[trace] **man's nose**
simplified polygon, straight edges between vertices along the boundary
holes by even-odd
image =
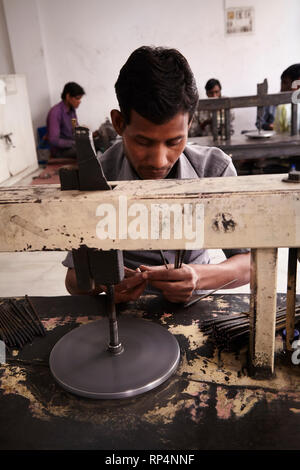
[[[151,148],[150,152],[148,154],[148,163],[155,168],[158,169],[164,168],[168,166],[167,150],[166,146],[162,145],[163,144],[158,144]]]

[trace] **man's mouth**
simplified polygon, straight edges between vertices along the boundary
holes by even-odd
[[[141,170],[144,179],[158,179],[163,178],[167,175],[170,170],[170,169],[159,170],[147,169],[142,169],[142,172]]]

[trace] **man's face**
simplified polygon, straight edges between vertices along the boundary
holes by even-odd
[[[140,178],[145,179],[162,179],[166,177],[184,149],[186,145],[189,126],[189,113],[179,113],[168,122],[160,125],[155,124],[143,117],[132,109],[130,123],[125,125],[122,114],[118,110],[113,110],[111,114],[113,124],[118,134],[122,136],[125,153],[128,159]]]
[[[79,95],[74,97],[72,97],[68,92],[66,96],[66,101],[67,105],[68,105],[76,109],[77,108],[78,108],[81,102],[82,96],[83,95]]]
[[[208,90],[207,91],[206,93],[209,98],[220,98],[221,96],[221,88],[217,85],[215,85],[212,89]]]

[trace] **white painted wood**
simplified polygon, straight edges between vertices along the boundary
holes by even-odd
[[[250,359],[252,368],[255,375],[270,376],[274,373],[274,358],[275,336],[276,312],[276,296],[277,274],[277,248],[269,248],[267,249],[256,249],[251,251],[251,279],[250,283],[251,287],[250,318]]]
[[[8,189],[0,188],[0,216],[6,230],[0,233],[0,251],[47,250],[59,249],[66,250],[78,247],[81,242],[96,248],[109,249],[113,248],[126,249],[171,249],[188,248],[187,243],[191,242],[184,233],[178,240],[174,238],[175,229],[172,216],[170,220],[170,238],[163,239],[161,230],[157,240],[151,236],[150,227],[152,207],[156,204],[180,204],[183,208],[185,203],[191,206],[194,214],[198,205],[204,209],[204,221],[201,226],[203,231],[197,238],[196,248],[251,248],[296,247],[300,246],[300,187],[296,184],[282,183],[282,175],[264,175],[262,179],[255,177],[212,178],[200,180],[170,181],[141,181],[122,182],[112,191],[61,191],[58,185],[45,185],[21,188],[15,187]],[[134,239],[129,232],[120,234],[118,220],[127,215],[127,225],[136,218],[129,215],[129,208],[137,203],[142,204],[148,214],[148,232],[145,238]],[[97,208],[103,204],[109,204],[111,214],[116,216],[117,228],[115,236],[102,240],[97,237],[96,230],[97,224],[104,218],[97,214]],[[126,198],[127,212],[120,203],[120,198]]]
[[[38,167],[37,157],[30,111],[25,76],[21,75],[0,75],[0,79],[6,83],[6,104],[0,104],[0,137],[4,135],[12,133],[11,138],[13,146],[5,142],[5,139],[0,139],[0,183],[7,181],[10,177],[15,176],[30,167],[34,170]]]

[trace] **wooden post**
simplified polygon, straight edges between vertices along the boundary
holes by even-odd
[[[250,282],[251,290],[250,313],[250,342],[249,346],[250,360],[249,368],[250,374],[258,378],[267,378],[272,376],[274,372],[274,358],[275,336],[276,314],[276,299],[277,277],[277,248],[269,248],[265,249],[255,249],[251,250],[251,278]]]
[[[229,141],[231,137],[230,127],[230,109],[225,109],[225,137],[226,141]]]
[[[295,318],[296,289],[297,269],[297,248],[289,248],[288,269],[287,295],[286,302],[286,347],[287,351],[292,351],[292,343],[294,338]]]
[[[213,140],[216,141],[218,140],[218,130],[217,115],[217,111],[214,110],[212,113],[212,130]]]

